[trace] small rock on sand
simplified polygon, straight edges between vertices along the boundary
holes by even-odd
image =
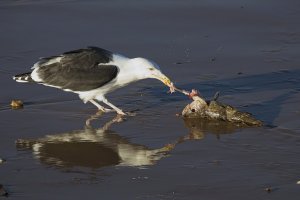
[[[266,189],[265,187],[265,191],[269,193],[272,192],[273,189],[271,187],[267,187]]]
[[[20,100],[12,100],[10,106],[14,109],[18,109],[23,108],[23,102]]]
[[[6,160],[2,158],[0,158],[0,164],[4,163]]]
[[[6,190],[4,189],[3,185],[0,184],[0,197],[3,196],[8,196],[8,194]]]

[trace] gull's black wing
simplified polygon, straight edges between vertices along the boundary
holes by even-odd
[[[64,89],[75,91],[87,91],[98,88],[106,84],[111,81],[117,76],[118,72],[118,67],[112,64],[108,63],[112,61],[112,56],[111,52],[95,47],[88,47],[90,48],[76,50],[65,53],[59,56],[55,56],[46,58],[42,58],[39,62],[35,64],[36,72],[40,80],[39,82],[43,84]]]

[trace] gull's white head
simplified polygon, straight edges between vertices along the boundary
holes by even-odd
[[[135,68],[135,72],[138,79],[143,79],[152,78],[160,80],[162,82],[169,87],[171,87],[172,82],[170,80],[167,76],[162,73],[158,65],[154,62],[144,58],[134,58],[132,59],[131,59],[133,67]]]

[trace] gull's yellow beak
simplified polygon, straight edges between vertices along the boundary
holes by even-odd
[[[164,84],[170,88],[170,93],[171,93],[175,92],[176,88],[175,87],[171,81],[168,77],[161,73],[160,74],[153,77],[159,80],[164,83]]]
[[[159,80],[160,80],[166,85],[169,87],[171,86],[171,82],[169,78],[164,75],[162,75]]]

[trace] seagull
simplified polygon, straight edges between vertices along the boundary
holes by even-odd
[[[97,47],[88,47],[86,48],[69,51],[57,56],[46,57],[42,58],[33,65],[31,72],[19,74],[14,76],[13,79],[18,82],[36,83],[61,89],[65,91],[72,92],[78,94],[80,99],[85,103],[89,102],[95,105],[100,111],[105,112],[113,111],[110,109],[106,108],[99,104],[101,102],[107,105],[121,115],[127,115],[122,110],[108,101],[105,95],[117,89],[125,86],[133,82],[149,78],[157,79],[170,88],[171,93],[175,91],[175,87],[168,77],[162,73],[158,65],[152,61],[141,57],[135,58],[129,58],[119,54]]]

